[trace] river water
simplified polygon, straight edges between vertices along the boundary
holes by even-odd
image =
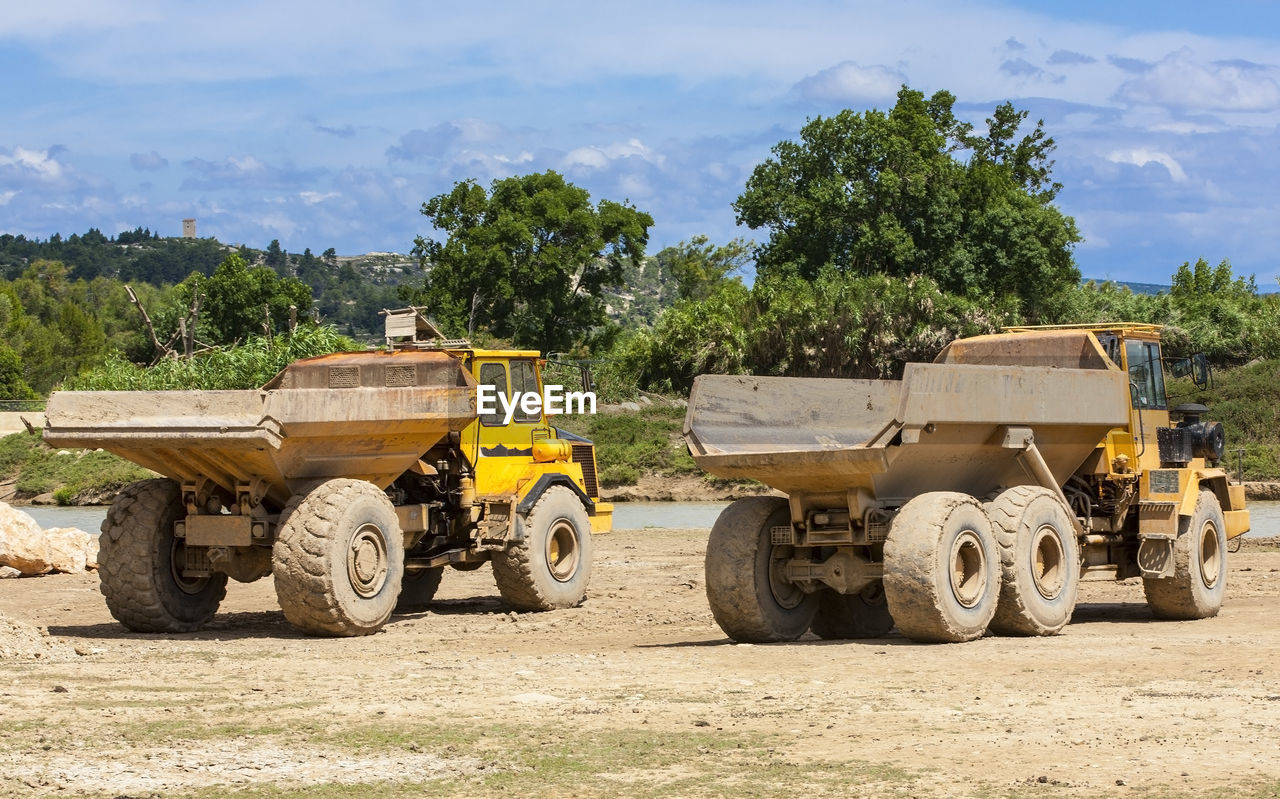
[[[614,530],[641,530],[648,527],[667,528],[709,528],[728,503],[724,502],[630,502],[614,504]],[[97,531],[106,513],[106,507],[76,507],[22,506],[22,510],[33,516],[42,527],[76,527],[88,531]],[[1280,502],[1260,502],[1250,502],[1252,529],[1248,536],[1264,537],[1280,536]]]

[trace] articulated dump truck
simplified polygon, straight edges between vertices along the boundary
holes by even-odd
[[[1113,324],[1087,327],[1024,328],[952,342],[933,363],[908,363],[901,381],[703,375],[694,382],[684,431],[699,466],[718,477],[756,479],[786,494],[786,498],[754,497],[731,503],[712,527],[706,559],[706,591],[716,621],[732,639],[745,642],[790,641],[810,630],[822,638],[878,638],[894,627],[918,642],[961,642],[992,632],[1009,635],[1056,635],[1071,619],[1081,579],[1142,579],[1150,610],[1161,619],[1200,619],[1218,614],[1226,587],[1226,542],[1250,529],[1243,491],[1222,466],[1225,445],[1221,425],[1200,419],[1208,409],[1196,403],[1168,408],[1158,326]],[[1202,386],[1210,377],[1203,355],[1167,363]]]
[[[575,606],[583,600],[591,569],[591,533],[610,530],[612,506],[600,501],[593,443],[550,426],[543,410],[522,406],[509,415],[477,412],[477,386],[511,397],[543,391],[539,353],[473,349],[464,342],[416,343],[415,324],[438,337],[423,317],[402,311],[388,315],[388,335],[407,332],[412,341],[382,350],[331,355],[294,362],[260,390],[57,392],[48,401],[45,440],[53,446],[105,448],[164,476],[128,485],[119,493],[103,524],[100,555],[101,589],[112,615],[132,631],[185,632],[196,630],[215,614],[230,578],[246,583],[272,574],[279,603],[291,624],[310,635],[366,635],[380,629],[395,611],[421,610],[438,589],[445,566],[468,571],[490,561],[502,598],[517,609],[542,610]]]

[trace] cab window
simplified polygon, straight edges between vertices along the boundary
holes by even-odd
[[[1128,341],[1125,344],[1133,407],[1141,410],[1166,409],[1166,401],[1159,344],[1154,342]]]
[[[503,426],[504,418],[503,407],[501,401],[496,399],[497,394],[509,396],[508,392],[507,375],[504,365],[500,363],[483,363],[480,367],[480,371],[478,381],[479,385],[492,386],[496,389],[494,406],[495,410],[493,413],[479,415],[481,424],[487,426]]]
[[[514,396],[521,397],[525,394],[540,394],[535,367],[532,361],[526,360],[512,360],[511,365],[511,386]],[[526,423],[541,421],[541,408],[532,413],[527,413],[521,408],[516,408],[513,421]]]

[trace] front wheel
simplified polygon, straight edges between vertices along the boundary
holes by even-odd
[[[583,602],[591,572],[593,551],[589,517],[577,495],[564,486],[552,486],[543,493],[527,516],[517,520],[519,536],[505,551],[492,555],[493,572],[500,594],[507,603],[520,610],[539,611],[575,607]]]
[[[791,525],[787,500],[773,497],[749,497],[735,501],[720,514],[711,531],[708,541],[705,568],[706,591],[712,613],[718,625],[733,640],[746,643],[763,643],[796,640],[811,626],[818,608],[818,597],[785,579],[786,565],[793,554],[793,546],[772,544],[772,527]]]
[[[1174,573],[1172,577],[1153,579],[1144,577],[1143,584],[1148,604],[1156,618],[1175,620],[1193,620],[1216,616],[1224,599],[1227,581],[1225,523],[1218,498],[1211,490],[1201,489],[1192,517],[1182,519],[1174,546]]]
[[[183,577],[186,555],[184,542],[173,535],[174,523],[185,516],[180,486],[169,479],[150,479],[128,485],[118,493],[101,527],[99,562],[100,587],[112,616],[132,631],[152,633],[195,631],[212,618],[225,594],[227,576],[217,572],[205,577]]]
[[[278,602],[290,623],[305,633],[333,636],[368,635],[380,629],[393,613],[400,592],[404,567],[403,537],[394,508],[384,492],[364,480],[332,479],[292,498],[281,515],[282,521],[273,550],[273,571]]]

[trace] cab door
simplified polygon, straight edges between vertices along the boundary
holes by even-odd
[[[532,458],[533,430],[547,425],[540,405],[536,412],[526,412],[522,407],[516,406],[509,425],[505,420],[505,407],[499,399],[493,413],[482,414],[474,424],[477,429],[469,454],[474,465],[484,458],[519,458],[529,462]],[[475,356],[472,369],[478,385],[495,387],[496,392],[517,403],[524,394],[543,394],[536,360],[532,358],[490,358]]]
[[[1127,339],[1124,344],[1125,366],[1129,377],[1131,401],[1131,430],[1137,443],[1139,464],[1143,471],[1160,468],[1160,460],[1157,439],[1157,430],[1170,424],[1159,342],[1136,339]]]

